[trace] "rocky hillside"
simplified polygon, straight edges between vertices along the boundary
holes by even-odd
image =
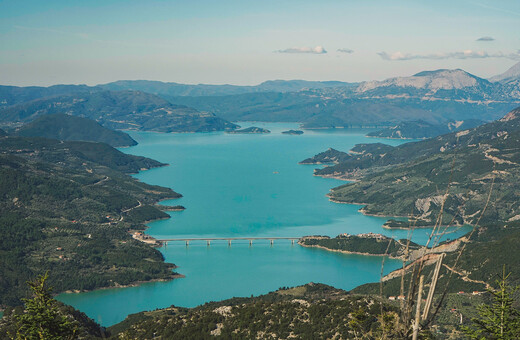
[[[108,329],[112,334],[122,338],[133,338],[146,339],[154,337],[188,339],[208,339],[212,338],[233,339],[330,339],[334,338],[349,339],[362,336],[367,339],[375,339],[381,332],[381,327],[377,316],[383,311],[390,319],[394,317],[397,309],[386,303],[382,304],[377,298],[356,296],[351,296],[347,292],[324,285],[311,283],[304,286],[292,288],[283,288],[275,292],[253,298],[238,298],[210,303],[191,309],[178,308],[174,307],[131,315],[125,321]]]
[[[354,155],[342,163],[315,171],[317,175],[359,179],[358,182],[344,185],[331,190],[330,196],[333,201],[348,203],[361,203],[367,205],[361,210],[365,213],[386,216],[408,216],[411,212],[425,223],[434,223],[441,205],[445,201],[444,223],[474,223],[485,205],[489,191],[493,182],[492,202],[485,214],[484,220],[511,221],[520,218],[520,209],[516,176],[520,176],[520,109],[516,109],[500,120],[471,129],[445,135],[421,142],[409,143],[396,147],[389,147],[383,152],[365,152]],[[449,183],[450,187],[448,197],[443,195]]]
[[[396,125],[381,130],[368,133],[367,136],[372,137],[398,139],[426,139],[449,133],[468,129],[476,127],[485,123],[486,122],[476,119],[467,119],[469,120],[455,121],[449,121],[439,124],[435,124],[424,121],[415,121],[403,122]]]

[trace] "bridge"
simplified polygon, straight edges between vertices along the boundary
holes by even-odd
[[[245,240],[249,241],[249,245],[252,246],[254,240],[269,240],[271,245],[273,245],[275,240],[290,240],[293,245],[294,241],[300,239],[300,237],[214,237],[212,238],[182,238],[160,239],[156,240],[160,242],[166,247],[168,242],[185,242],[186,246],[188,246],[190,241],[205,241],[209,247],[210,243],[211,245],[211,241],[228,241],[228,246],[231,246],[232,241],[237,240]]]

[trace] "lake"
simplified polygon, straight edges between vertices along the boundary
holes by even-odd
[[[149,157],[170,165],[142,172],[134,176],[143,182],[170,187],[185,196],[180,199],[161,202],[166,205],[183,205],[187,210],[180,212],[169,212],[172,218],[150,223],[147,233],[157,238],[224,237],[300,237],[306,235],[322,235],[335,236],[341,233],[353,234],[371,232],[380,233],[398,238],[407,238],[407,230],[388,230],[381,228],[386,218],[365,216],[358,212],[359,206],[333,203],[325,196],[331,188],[346,182],[312,176],[315,165],[298,165],[299,162],[331,147],[346,152],[357,143],[380,142],[398,146],[403,141],[368,138],[364,136],[371,130],[341,129],[305,131],[303,135],[284,135],[282,131],[299,128],[297,124],[283,123],[240,123],[242,127],[257,126],[271,130],[271,134],[227,134],[223,132],[186,134],[166,134],[146,132],[129,132],[139,145],[121,150],[127,153]],[[360,284],[379,280],[382,257],[349,255],[302,247],[287,240],[276,240],[272,246],[268,240],[258,240],[250,247],[248,241],[233,241],[231,247],[224,241],[213,241],[209,247],[203,242],[191,242],[187,248],[183,242],[172,242],[160,249],[167,261],[178,265],[177,271],[187,277],[171,281],[147,283],[135,287],[108,289],[76,294],[61,294],[58,299],[79,309],[106,327],[121,321],[129,314],[173,305],[192,307],[208,302],[239,296],[261,295],[282,287],[317,282],[348,290]],[[414,242],[425,243],[429,229],[420,229],[413,236]],[[386,260],[385,273],[402,265],[398,260]],[[455,238],[465,233],[467,229],[461,228],[448,237]]]

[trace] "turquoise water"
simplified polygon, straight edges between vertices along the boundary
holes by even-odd
[[[306,131],[302,136],[282,135],[281,131],[298,128],[296,124],[272,123],[242,123],[244,127],[255,125],[272,130],[271,134],[254,135],[226,134],[221,132],[198,134],[165,134],[142,132],[130,132],[140,145],[122,150],[128,153],[145,156],[170,164],[170,166],[142,172],[136,176],[140,181],[170,187],[184,195],[181,199],[162,202],[167,205],[184,205],[187,209],[181,212],[171,212],[172,219],[151,222],[147,232],[157,238],[194,237],[300,236],[316,234],[334,236],[346,232],[352,234],[368,232],[376,232],[400,238],[407,237],[407,231],[391,231],[380,228],[386,218],[364,216],[358,212],[359,206],[332,203],[325,196],[330,188],[345,182],[312,176],[314,165],[298,165],[299,161],[332,147],[341,150],[349,150],[354,144],[380,141],[394,146],[403,142],[393,140],[377,140],[364,137],[368,130],[328,130]],[[283,286],[291,286],[314,282],[326,283],[339,288],[350,289],[360,284],[379,280],[382,258],[341,254],[291,245],[290,241],[276,241],[272,247],[268,241],[255,241],[252,247],[245,241],[234,241],[230,248],[225,241],[213,241],[209,247],[203,242],[192,242],[188,248],[182,242],[173,242],[161,249],[167,261],[179,266],[177,271],[187,277],[167,282],[146,283],[137,287],[101,290],[79,294],[61,294],[59,299],[81,310],[104,325],[111,325],[124,319],[128,314],[173,305],[191,307],[210,301],[233,297],[263,294]],[[424,243],[429,230],[418,230],[413,236],[414,241]],[[384,271],[388,272],[400,266],[398,261],[387,259]],[[465,232],[460,229],[452,238]]]

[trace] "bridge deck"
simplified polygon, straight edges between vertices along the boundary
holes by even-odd
[[[183,238],[161,239],[157,239],[157,241],[165,242],[176,241],[206,241],[223,240],[227,241],[232,240],[298,240],[302,237],[215,237],[213,238]]]

